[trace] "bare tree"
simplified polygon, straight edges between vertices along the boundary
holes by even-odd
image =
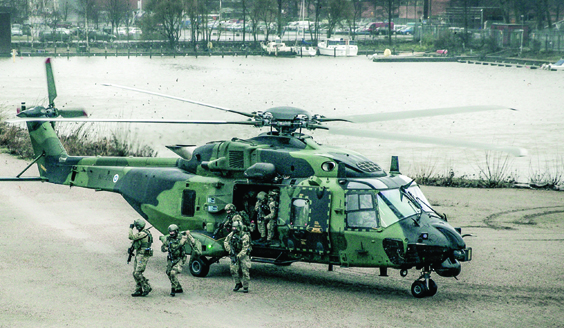
[[[176,0],[152,0],[147,4],[146,9],[151,12],[150,18],[154,23],[161,24],[162,28],[158,31],[168,40],[170,49],[174,49],[180,37],[180,33],[183,16],[183,12],[186,7],[184,1]]]
[[[327,17],[328,21],[327,38],[330,38],[337,24],[341,22],[342,20],[346,20],[351,18],[353,14],[353,8],[352,4],[348,1],[336,0],[328,0]]]
[[[127,21],[127,17],[131,10],[130,3],[128,0],[106,0],[105,5],[105,9],[108,13],[109,20],[112,27],[112,31],[117,32],[118,28],[124,20],[127,26],[129,26]]]
[[[263,21],[265,24],[265,41],[268,41],[270,33],[270,27],[277,19],[278,15],[277,0],[256,0],[255,13],[260,21]]]

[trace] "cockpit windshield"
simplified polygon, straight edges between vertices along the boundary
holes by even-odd
[[[378,194],[378,207],[383,227],[384,226],[388,226],[400,220],[417,214],[421,211],[418,206],[412,202],[409,198],[402,195],[399,189],[382,190]]]

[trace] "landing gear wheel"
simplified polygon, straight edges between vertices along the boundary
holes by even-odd
[[[430,297],[435,295],[438,289],[437,284],[431,279],[429,279],[428,284],[428,291],[426,296]]]
[[[422,298],[428,295],[428,290],[424,281],[417,280],[412,284],[411,291],[413,296],[417,298]]]
[[[196,277],[204,277],[208,274],[209,270],[209,265],[204,257],[191,256],[189,263],[189,270],[192,275]]]

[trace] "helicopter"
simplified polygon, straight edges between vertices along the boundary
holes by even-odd
[[[83,109],[57,109],[54,103],[57,94],[50,58],[45,61],[49,106],[20,107],[16,118],[7,122],[26,122],[35,156],[34,160],[17,176],[0,179],[4,181],[38,181],[119,193],[134,210],[165,236],[168,232],[168,225],[175,224],[182,230],[190,230],[197,242],[197,250],[187,244],[186,251],[190,255],[189,270],[194,277],[207,277],[211,265],[228,255],[223,246],[225,236],[216,232],[227,215],[224,209],[227,204],[234,204],[239,211],[251,212],[259,193],[275,191],[279,195],[274,242],[260,243],[253,237],[251,261],[284,266],[297,262],[326,264],[331,271],[334,266],[379,268],[380,276],[387,276],[389,268],[398,270],[404,278],[412,268],[421,272],[411,287],[411,294],[418,299],[436,295],[438,287],[431,277],[432,272],[444,277],[457,277],[461,271],[461,263],[471,261],[473,249],[464,242],[461,229],[451,226],[446,216],[434,210],[415,181],[400,172],[398,158],[393,155],[389,171],[357,152],[318,143],[304,131],[320,129],[336,134],[412,141],[412,136],[376,131],[328,127],[330,122],[362,123],[503,109],[509,108],[498,106],[471,106],[335,117],[327,117],[294,107],[280,106],[261,111],[245,112],[145,90],[110,84],[104,85],[178,100],[246,117],[238,121],[119,119],[89,119]],[[54,122],[113,122],[177,124],[246,125],[270,130],[251,138],[209,142],[201,146],[183,145],[166,146],[178,157],[166,158],[69,156],[54,129]],[[497,150],[520,156],[527,154],[525,149],[470,142],[417,137],[422,142]],[[39,172],[39,177],[20,177],[35,163]]]

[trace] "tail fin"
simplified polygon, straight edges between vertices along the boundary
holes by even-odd
[[[50,57],[45,62],[49,100],[49,106],[46,108],[38,106],[28,109],[21,108],[23,110],[16,115],[21,118],[28,118],[27,125],[32,145],[38,166],[40,177],[52,180],[56,174],[56,166],[60,159],[68,157],[68,155],[56,133],[53,127],[53,123],[45,120],[45,119],[57,117],[63,114],[54,106],[54,100],[57,96],[53,72]],[[33,119],[38,119],[38,121],[33,121]]]

